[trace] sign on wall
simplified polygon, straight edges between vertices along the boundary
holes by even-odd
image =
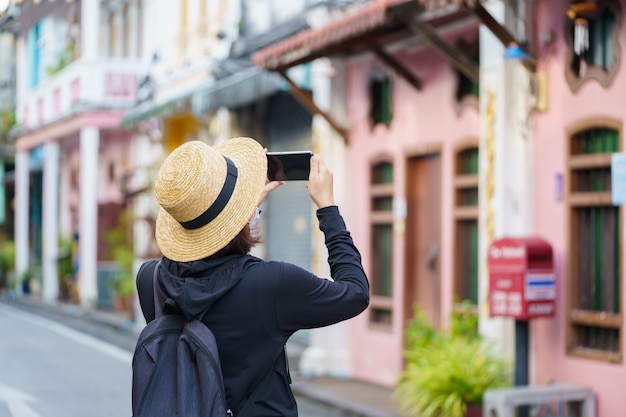
[[[622,153],[613,153],[611,156],[611,183],[612,201],[613,205],[620,205],[626,202],[626,154]]]

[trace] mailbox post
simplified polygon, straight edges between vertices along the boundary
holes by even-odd
[[[527,238],[504,238],[494,241],[490,246],[488,254],[489,276],[489,312],[491,317],[511,317],[515,319],[515,385],[528,385],[529,351],[529,319],[541,317],[554,317],[556,308],[556,281],[554,271],[552,249],[551,245],[539,237],[529,237]]]

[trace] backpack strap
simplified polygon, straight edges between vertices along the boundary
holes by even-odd
[[[270,379],[272,373],[275,368],[276,363],[280,360],[280,354],[273,366],[269,370],[262,381],[255,390],[246,401],[237,417],[245,417],[250,411],[250,410],[255,403],[259,395]]]
[[[153,273],[153,280],[152,289],[154,302],[155,318],[156,319],[164,315],[159,298],[158,291],[158,273],[161,262],[160,259],[155,266]]]
[[[156,265],[153,272],[152,290],[153,294],[155,315],[155,319],[167,314],[167,315],[174,314],[183,314],[180,308],[174,300],[170,298],[167,298],[164,303],[161,303],[158,292],[158,274],[159,268],[161,261],[159,260]]]

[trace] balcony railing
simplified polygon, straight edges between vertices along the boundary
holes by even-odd
[[[87,62],[80,59],[70,64],[59,72],[41,82],[40,84],[24,93],[18,94],[17,105],[17,121],[21,128],[30,130],[67,117],[79,112],[90,109],[122,110],[134,106],[136,99],[137,89],[140,79],[146,75],[148,70],[148,65],[140,63],[136,60],[107,58],[102,60]]]

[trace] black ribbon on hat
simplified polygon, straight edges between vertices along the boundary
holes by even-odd
[[[223,210],[230,199],[234,190],[237,181],[238,171],[232,160],[224,156],[227,166],[227,173],[225,181],[220,193],[214,202],[208,207],[206,211],[201,214],[197,217],[191,220],[183,222],[179,222],[182,227],[189,230],[197,229],[206,225],[215,219]]]

